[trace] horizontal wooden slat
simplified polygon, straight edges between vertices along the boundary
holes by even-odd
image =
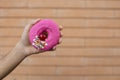
[[[27,17],[58,17],[56,15],[56,11],[58,10],[55,9],[0,9],[1,14],[0,17],[24,17],[22,18]]]
[[[61,67],[58,67],[57,70],[57,74],[62,75],[62,74],[67,75],[111,75],[112,73],[112,67],[75,67],[77,68],[69,67],[63,67],[65,68]]]
[[[37,55],[33,55],[33,57],[47,57],[47,56],[49,57],[54,56],[63,57],[67,56],[65,57],[115,57],[116,55],[116,57],[120,56],[119,51],[120,51],[119,47],[118,49],[114,48],[63,48],[59,47],[55,50],[57,51],[52,51],[46,52],[42,54]],[[9,52],[14,48],[12,47],[1,47],[0,50],[0,55],[4,55],[3,56],[7,54],[9,53],[7,52]]]
[[[98,10],[92,9],[0,9],[0,13],[1,13],[0,17],[57,17],[55,18],[59,17],[62,18],[60,17],[65,18],[118,18],[120,17],[119,15],[120,11],[118,10],[106,10],[96,9]]]
[[[114,76],[110,75],[112,76],[87,76],[83,79],[86,80],[119,80],[120,78],[118,74],[118,76]]]
[[[35,65],[44,66],[42,65],[47,66],[73,66],[71,67],[78,66],[119,66],[120,65],[119,60],[120,62],[120,58],[118,57],[56,57],[52,56],[54,57],[29,57],[29,61],[31,61],[28,63],[31,65]],[[24,64],[24,65],[28,65],[28,64]]]
[[[21,26],[19,27],[23,26],[22,27],[26,25],[27,25],[28,22],[26,22],[26,19],[1,19],[0,17],[0,27],[17,27]]]
[[[120,74],[120,67],[119,66],[115,66],[114,68],[113,66],[113,74]]]
[[[0,46],[15,46],[19,40],[21,38],[11,38],[7,37],[9,38],[0,38],[0,42],[1,40]]]
[[[114,76],[43,76],[35,75],[37,76],[32,75],[28,76],[24,75],[12,75],[7,77],[3,80],[15,80],[13,79],[22,80],[28,80],[26,79],[31,80],[119,80],[120,79],[119,75],[117,76],[118,75]]]
[[[14,7],[25,7],[27,4],[27,0],[16,0],[18,1],[14,0],[10,0],[12,1],[6,0],[0,0],[0,7],[9,7],[7,8]]]
[[[112,67],[45,67],[35,66],[33,67],[19,67],[16,69],[15,70],[12,74],[16,74],[27,75],[27,74],[32,75],[112,75],[113,74],[112,71],[113,73]]]
[[[0,26],[6,27],[10,27],[13,26],[11,27],[23,26],[28,25],[26,24],[32,20],[35,20],[35,18],[29,19],[19,19],[11,18],[13,19],[9,18],[6,18],[8,19],[4,18],[2,19],[1,17],[0,22]],[[85,23],[84,19],[74,19],[76,20],[72,19],[52,19],[55,20],[58,24],[66,26],[74,26],[72,25],[77,26],[78,26],[78,25],[83,27],[84,25],[85,27]],[[7,21],[7,25],[6,23]],[[70,25],[70,23],[71,23],[71,24]]]
[[[112,38],[113,39],[108,39],[102,38],[104,39],[99,39],[95,38],[97,39],[86,39],[85,42],[85,47],[120,47],[120,41],[118,37],[118,39]]]
[[[69,28],[65,28],[65,30],[64,28],[62,32],[64,33],[64,37],[80,37],[91,38],[89,37],[101,38],[99,37],[104,38],[102,37],[107,38],[120,37],[119,32],[120,34],[120,30],[116,29],[98,29],[84,28],[77,28],[73,29]],[[0,37],[20,37],[22,35],[23,29],[24,28],[0,28]]]
[[[71,0],[68,2],[69,1],[65,1],[63,0],[59,1],[59,3],[55,0],[49,0],[51,1],[47,0],[35,0],[37,1],[32,0],[26,1],[28,0],[22,1],[18,0],[20,1],[13,0],[10,2],[7,0],[2,0],[1,2],[0,0],[1,5],[0,3],[0,7],[28,7],[29,5],[30,9],[32,7],[46,7],[57,8],[55,7],[60,8],[119,8],[120,6],[119,5],[119,1],[117,0],[112,1],[110,0],[105,0],[107,1],[101,0],[96,1],[94,0],[86,0],[88,1],[80,0],[81,1],[77,0],[73,1],[75,0]],[[65,5],[66,4],[68,5]]]
[[[18,74],[22,75],[33,74],[33,75],[36,74],[46,75],[44,74],[49,75],[54,75],[52,74],[56,75],[55,74],[56,67],[43,67],[37,66],[39,67],[35,66],[37,67],[33,66],[35,67],[31,66],[32,67],[28,66],[30,67],[19,66],[21,67],[17,67],[12,73],[13,74],[17,74],[18,76]]]
[[[65,17],[74,18],[113,18],[117,17],[118,19],[119,15],[116,15],[119,13],[119,9],[118,11],[117,9],[115,13],[113,10],[106,10],[96,9],[98,10],[94,9],[57,9],[57,16],[59,17],[63,17],[67,18]]]
[[[120,79],[119,76],[33,76],[35,77],[31,76],[29,80],[33,80],[33,79],[37,80],[41,79],[45,80],[43,79],[48,80],[97,80],[95,79],[100,80],[119,80]]]
[[[27,76],[25,75],[12,75],[7,77],[3,80],[15,80],[13,79],[22,80],[28,80],[26,79],[31,80],[67,80],[65,79],[74,80],[83,80],[83,77],[81,76],[47,76],[43,75],[45,76],[35,75],[36,76],[32,75]]]
[[[7,76],[3,79],[6,80],[15,80],[13,79],[22,80],[27,80],[28,78],[28,76],[24,75],[11,75],[11,74]]]
[[[86,19],[87,28],[88,27],[99,27],[97,28],[102,27],[106,28],[104,27],[110,28],[114,26],[114,28],[119,27],[120,23],[119,19],[105,19],[107,20],[99,19],[92,19],[94,20],[90,19]]]
[[[116,10],[113,12],[115,12],[115,16],[119,16],[118,17],[120,16],[120,11]]]
[[[119,6],[120,1],[118,0],[87,0],[86,3],[86,7],[93,8],[105,8],[103,9],[108,8],[120,8],[120,4]]]
[[[6,37],[4,36],[9,37],[20,37],[22,34],[24,29],[22,28],[0,28],[0,36],[2,37]]]
[[[45,53],[37,55],[33,55],[33,57],[40,57],[44,56],[42,57],[46,56],[50,57],[52,56],[56,56],[60,57],[58,56],[62,57],[66,56],[67,57],[71,56],[72,58],[72,56],[75,57],[115,57],[116,55],[116,57],[120,56],[119,51],[120,51],[119,47],[118,49],[114,48],[62,48],[58,47],[56,51],[45,52]],[[1,47],[0,50],[0,55],[4,55],[3,56],[7,54],[9,53],[7,52],[9,52],[14,48],[12,47]]]
[[[56,8],[57,7],[61,8],[70,7],[85,7],[85,1],[81,0],[72,0],[68,1],[60,0],[59,2],[55,0],[49,0],[51,1],[47,0],[39,0],[33,1],[35,0],[29,0],[28,6],[31,7],[51,7]],[[54,3],[53,4],[53,2],[54,2]],[[66,5],[65,6],[65,4],[66,4]]]
[[[70,27],[74,28],[75,27],[80,27],[85,28],[83,27],[87,28],[86,27],[90,28],[88,27],[101,28],[119,28],[120,26],[119,27],[120,23],[120,20],[118,19],[52,19],[54,20],[59,24],[64,26],[65,28]],[[22,27],[26,25],[27,25],[28,21],[29,23],[30,21],[35,19],[36,18],[31,19],[33,18],[29,19],[16,19],[14,18],[10,19],[12,18],[5,19],[7,18],[2,19],[1,17],[0,22],[0,26],[7,27],[13,27],[22,26]],[[7,21],[7,25],[6,23]]]
[[[114,48],[60,48],[60,47],[55,50],[57,51],[48,52],[41,54],[37,55],[33,55],[33,57],[39,57],[48,56],[49,57],[54,56],[58,57],[56,56],[61,57],[95,57],[93,58],[98,57],[116,57],[114,56],[119,57],[120,56],[119,51],[120,51],[119,47],[118,49]]]
[[[57,1],[53,0],[49,1],[50,0],[44,0],[46,1],[42,0],[33,1],[35,0],[30,0],[29,3],[29,7],[52,7],[65,8],[69,8],[67,7],[74,8],[87,8],[85,7],[90,8],[119,8],[120,6],[119,5],[119,1],[114,0],[116,1],[99,0],[98,1],[94,0],[86,0],[88,1],[80,0],[70,0],[69,2],[67,1],[62,1],[64,0],[59,1],[59,4]],[[52,3],[53,2],[55,3]],[[65,5],[66,4],[68,5]]]
[[[98,38],[103,37],[101,38],[106,37],[113,37],[115,32],[116,32],[116,30],[110,29],[95,29],[86,28],[82,29],[64,29],[63,32],[66,38],[67,37],[86,37],[84,38],[88,37],[89,38],[93,37],[97,38],[100,37]]]
[[[41,80],[39,79],[44,80],[68,80],[66,79],[71,80],[81,80],[85,79],[81,76],[31,76],[30,75],[29,80]]]
[[[120,35],[120,29],[119,29],[114,32],[116,37],[119,37]]]

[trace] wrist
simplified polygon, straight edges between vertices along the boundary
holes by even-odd
[[[26,54],[25,47],[21,42],[18,42],[14,49],[14,50],[17,54],[21,54],[23,57],[27,57],[29,55]]]

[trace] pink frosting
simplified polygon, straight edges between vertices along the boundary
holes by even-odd
[[[58,44],[60,36],[60,32],[58,26],[53,20],[49,19],[44,19],[38,22],[34,25],[33,26],[30,30],[29,35],[29,39],[31,44],[33,44],[33,40],[34,40],[36,35],[40,35],[42,32],[46,30],[48,32],[48,36],[46,40],[44,41],[48,44],[45,46],[43,46],[45,47],[39,50],[44,50],[45,51],[50,50],[55,46]],[[37,47],[33,45],[35,48]]]

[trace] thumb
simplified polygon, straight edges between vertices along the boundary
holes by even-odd
[[[32,46],[28,46],[26,50],[27,55],[36,54],[44,52],[45,51],[39,50],[37,49]]]

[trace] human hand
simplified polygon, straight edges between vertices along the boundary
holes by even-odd
[[[41,51],[37,49],[36,49],[30,44],[29,39],[29,35],[28,37],[30,29],[30,28],[39,21],[41,20],[39,19],[36,20],[31,22],[25,27],[25,28],[21,37],[20,41],[19,41],[17,46],[18,48],[18,50],[22,51],[20,50],[24,51],[21,53],[23,53],[27,56],[33,54],[35,54],[44,52],[46,51],[42,51],[41,49]],[[59,28],[61,35],[58,45],[59,44],[62,42],[62,28],[63,30],[62,26],[59,26]],[[56,47],[55,45],[51,51],[55,50],[56,48]]]

